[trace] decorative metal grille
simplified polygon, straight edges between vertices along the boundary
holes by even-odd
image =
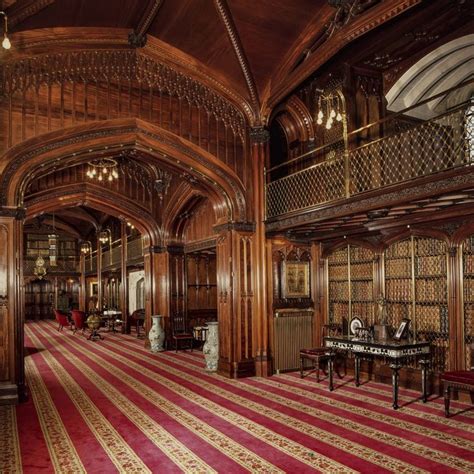
[[[349,315],[349,303],[348,258],[348,246],[333,252],[328,258],[328,311],[329,323],[340,324],[343,328],[347,323]]]
[[[346,197],[345,176],[345,167],[346,159],[349,172],[347,187],[350,196],[453,168],[470,164],[474,159],[474,108],[469,104],[461,108],[430,121],[415,125],[399,133],[384,137],[356,149],[349,151],[346,158],[343,150],[333,151],[334,158],[273,181],[267,185],[267,218],[274,217]],[[318,156],[330,156],[327,150],[321,150]]]
[[[428,341],[433,345],[433,368],[440,373],[448,368],[449,331],[448,310],[447,279],[447,247],[444,241],[428,238],[414,237],[394,244],[385,251],[385,294],[387,301],[388,322],[395,331],[402,319],[407,318],[411,320],[411,333],[416,338]]]
[[[466,368],[471,368],[474,364],[474,281],[474,236],[471,236],[463,242],[463,288],[464,310],[464,333],[465,355],[465,360]]]
[[[345,194],[344,165],[344,159],[340,158],[339,159],[322,162],[307,169],[290,175],[267,185],[266,204],[267,217],[280,215],[293,211],[313,206],[320,203],[344,198]]]
[[[397,328],[400,324],[401,320],[405,318],[413,320],[412,293],[412,264],[411,239],[395,243],[386,249],[385,254],[385,297],[387,301],[387,314],[388,318],[387,323],[393,328]]]
[[[351,299],[351,317],[359,317],[364,321],[366,326],[374,325],[373,269],[374,253],[369,249],[350,246],[350,277]]]
[[[414,243],[415,300],[416,304],[414,326],[416,336],[430,342],[433,347],[433,365],[434,369],[441,372],[448,369],[449,328],[448,311],[447,276],[447,246],[444,241],[427,238],[415,238]]]

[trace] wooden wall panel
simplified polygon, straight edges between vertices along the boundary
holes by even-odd
[[[0,248],[2,248],[2,252],[0,252],[0,382],[7,381],[10,377],[10,352],[13,350],[10,329],[12,316],[9,310],[9,285],[9,256],[10,246],[8,240],[8,235],[9,229],[4,225],[0,225]]]
[[[216,236],[213,227],[216,223],[216,217],[211,201],[207,200],[189,217],[184,234],[184,239],[187,243]]]

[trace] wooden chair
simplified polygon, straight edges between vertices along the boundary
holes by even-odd
[[[73,334],[75,334],[78,330],[82,330],[83,334],[86,328],[86,320],[87,316],[85,312],[78,310],[72,310],[71,312],[74,325]]]
[[[130,316],[129,321],[130,327],[135,324],[136,332],[136,337],[139,338],[140,336],[140,327],[144,327],[145,315],[145,310],[143,309],[136,309]]]
[[[450,404],[450,396],[451,390],[458,390],[470,392],[474,392],[474,370],[460,370],[456,371],[445,372],[441,377],[442,382],[443,380],[444,388],[445,416],[448,417],[450,416],[449,412]]]
[[[326,363],[333,362],[336,354],[329,348],[322,346],[313,348],[300,350],[300,377],[302,378],[313,371],[316,371],[316,379],[318,383],[320,380],[320,373],[321,363]],[[323,327],[323,338],[325,335],[332,336],[339,335],[342,331],[341,325],[333,324],[328,324]],[[306,361],[311,361],[312,367],[309,373],[305,375],[305,365]]]
[[[174,346],[176,353],[179,348],[183,350],[189,348],[193,351],[193,345],[194,339],[193,335],[187,328],[185,315],[182,313],[175,313],[172,318],[172,339],[174,342]],[[183,343],[187,343],[183,349]]]
[[[70,323],[68,319],[67,314],[59,310],[54,309],[54,312],[56,320],[58,323],[58,331],[62,331],[65,326],[70,326]]]

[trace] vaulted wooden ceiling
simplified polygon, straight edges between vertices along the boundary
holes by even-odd
[[[421,4],[421,0],[230,0],[5,0],[0,5],[9,14],[12,37],[22,38],[22,33],[33,30],[52,29],[59,35],[69,29],[77,28],[77,47],[81,47],[81,38],[85,43],[97,34],[97,28],[123,36],[123,47],[127,47],[126,38],[132,30],[140,39],[146,36],[154,51],[164,51],[189,69],[211,74],[213,80],[230,88],[250,103],[254,110],[265,115],[271,107],[294,87],[348,43],[416,5]],[[103,38],[102,47],[109,46]]]

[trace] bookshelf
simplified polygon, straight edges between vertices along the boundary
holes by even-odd
[[[343,328],[344,334],[348,332],[348,323],[352,317],[359,317],[368,325],[373,324],[374,312],[373,278],[374,272],[374,253],[368,249],[349,245],[341,249],[337,250],[328,256],[327,270],[328,274],[328,307],[329,323],[340,324]]]
[[[421,237],[413,237],[396,243],[386,249],[384,256],[385,282],[385,295],[387,303],[388,322],[393,328],[397,328],[404,317],[411,320],[411,331],[414,337],[426,340],[434,345],[433,362],[436,371],[448,370],[447,366],[449,343],[448,298],[447,283],[447,246],[445,242],[437,239]]]
[[[463,277],[463,302],[464,322],[463,326],[464,332],[465,362],[465,367],[469,368],[474,365],[473,350],[471,346],[474,342],[474,236],[471,236],[462,243]]]

